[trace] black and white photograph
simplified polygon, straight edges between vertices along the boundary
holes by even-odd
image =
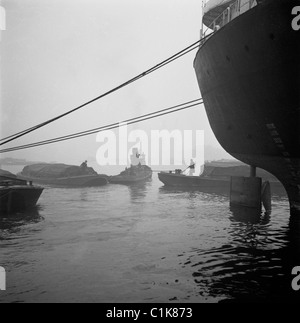
[[[98,316],[102,319],[191,319],[199,315],[199,304],[264,303],[300,304],[300,0],[0,0],[0,303],[97,303],[107,306]]]

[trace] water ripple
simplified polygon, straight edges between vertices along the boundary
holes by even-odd
[[[273,198],[273,210],[271,214],[257,213],[229,208],[229,197],[225,194],[212,194],[208,192],[173,190],[164,188],[155,177],[152,183],[140,186],[130,187],[115,185],[98,188],[66,189],[46,188],[39,202],[39,207],[35,212],[13,217],[0,218],[0,243],[1,247],[0,264],[7,269],[8,281],[8,291],[0,295],[0,302],[141,302],[210,302],[244,300],[270,301],[284,297],[288,299],[296,298],[290,287],[292,266],[300,265],[300,220],[288,217],[288,200],[284,197]]]

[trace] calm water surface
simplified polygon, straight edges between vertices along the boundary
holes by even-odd
[[[0,302],[213,302],[233,300],[275,301],[280,300],[298,301],[300,292],[294,292],[291,287],[291,269],[296,265],[300,266],[300,221],[296,218],[290,218],[286,197],[273,197],[273,212],[269,215],[248,214],[241,210],[230,210],[228,196],[191,191],[187,192],[165,189],[154,174],[153,181],[141,186],[130,187],[115,185],[97,188],[64,189],[46,187],[40,200],[38,210],[22,216],[0,217],[0,265],[7,269],[7,292],[0,292]]]

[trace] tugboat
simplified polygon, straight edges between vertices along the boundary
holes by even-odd
[[[289,198],[291,214],[300,214],[300,138],[299,134],[300,102],[300,43],[299,14],[295,9],[299,8],[299,0],[209,0],[203,10],[203,25],[201,35],[202,41],[194,62],[194,66],[201,94],[211,127],[217,139],[224,149],[235,158],[251,166],[251,180],[256,178],[255,171],[256,167],[262,168],[272,174],[284,185]]]
[[[46,164],[46,163],[30,165],[25,167],[22,172],[18,174],[18,178],[28,181],[33,181],[40,184],[53,186],[60,187],[90,187],[108,185],[107,175],[100,175],[92,168],[87,166],[87,160],[79,166],[75,166],[62,164]]]
[[[139,183],[143,183],[149,181],[152,177],[152,169],[146,165],[145,160],[145,155],[143,154],[139,154],[138,148],[134,148],[132,152],[131,159],[131,164],[130,168],[127,168],[117,176],[113,176],[109,177],[109,182],[113,184],[120,184],[129,185]]]
[[[44,189],[43,187],[33,186],[31,181],[28,185],[27,181],[21,180],[14,175],[8,172],[0,170],[0,214],[9,214],[17,212],[24,212],[31,209],[35,207]]]

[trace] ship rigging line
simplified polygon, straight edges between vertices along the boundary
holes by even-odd
[[[196,49],[199,48],[200,43],[205,39],[205,37],[201,39],[182,50],[173,55],[142,73],[114,88],[87,102],[79,106],[64,113],[46,121],[32,127],[19,132],[13,135],[0,139],[0,146],[4,145],[21,137],[58,120],[85,107],[90,104],[95,102],[104,97],[119,90],[124,87],[148,75],[183,56]]]
[[[202,97],[199,99],[194,100],[164,109],[151,113],[146,114],[141,116],[129,119],[121,122],[115,123],[97,128],[92,129],[85,131],[79,132],[72,134],[50,139],[29,144],[23,145],[18,146],[0,150],[0,153],[4,153],[27,149],[46,145],[73,139],[90,135],[100,132],[115,129],[125,125],[129,125],[159,117],[191,108],[199,105],[203,103]]]

